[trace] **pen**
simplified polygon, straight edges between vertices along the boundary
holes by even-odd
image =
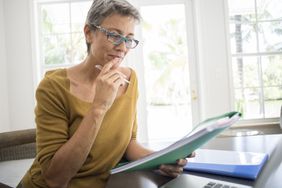
[[[101,71],[102,70],[102,66],[100,65],[95,65],[95,69],[96,68]],[[127,80],[128,79],[123,78],[124,81],[129,84],[131,82]]]

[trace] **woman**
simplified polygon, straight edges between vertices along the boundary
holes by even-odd
[[[47,187],[74,188],[92,187],[99,188],[104,187],[109,176],[109,171],[124,157],[129,160],[135,160],[150,154],[154,152],[139,145],[136,140],[137,127],[136,122],[137,80],[134,70],[119,67],[129,50],[137,46],[138,41],[134,39],[134,32],[135,24],[141,19],[138,11],[126,1],[116,0],[95,0],[89,10],[84,30],[88,54],[83,62],[71,68],[54,70],[47,73],[38,88],[36,93],[37,105],[35,110],[37,130],[37,155],[32,166],[21,182],[22,187],[27,188]],[[158,171],[163,175],[175,177],[181,173],[186,163],[186,159],[180,159],[176,165],[162,165]]]

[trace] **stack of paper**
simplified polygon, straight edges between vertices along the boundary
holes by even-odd
[[[189,159],[188,163],[184,169],[188,171],[192,171],[209,173],[229,176],[242,178],[255,180],[259,174],[262,168],[266,162],[268,158],[268,154],[263,153],[243,152],[232,151],[200,149],[196,151],[196,157]]]

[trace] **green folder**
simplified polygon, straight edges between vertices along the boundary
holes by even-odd
[[[120,172],[141,170],[154,169],[158,168],[161,164],[175,164],[178,159],[186,158],[190,154],[197,149],[210,140],[215,137],[224,130],[229,127],[240,119],[241,114],[238,112],[231,112],[215,117],[210,118],[200,123],[190,132],[186,136],[169,146],[163,149],[143,158],[127,163],[128,164],[119,165],[110,171],[111,174],[115,174]]]

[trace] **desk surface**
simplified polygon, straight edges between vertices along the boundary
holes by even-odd
[[[256,188],[282,188],[282,159],[281,155],[282,151],[282,134],[277,134],[275,135],[260,135],[256,136],[236,137],[230,137],[218,138],[214,139],[207,144],[202,147],[204,149],[233,150],[235,151],[258,152],[264,152],[268,153],[270,157],[256,181],[245,180],[241,179],[208,174],[200,173],[184,172],[187,174],[191,174],[199,176],[208,177],[220,180],[228,181],[241,184],[254,186]],[[172,179],[165,177],[157,175],[151,172],[143,171],[137,171],[139,172],[124,173],[116,174],[110,177],[107,188],[111,188],[113,187],[117,188],[121,187],[124,188],[128,187],[145,188],[156,188]]]

